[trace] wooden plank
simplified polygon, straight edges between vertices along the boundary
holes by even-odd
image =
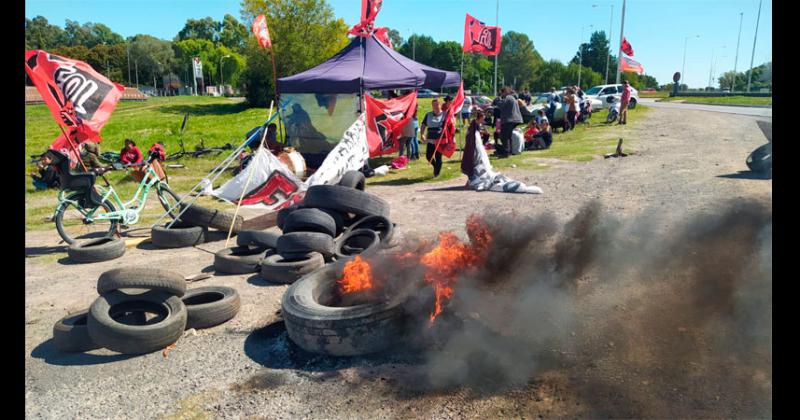
[[[276,226],[277,222],[277,211],[272,211],[274,212],[265,213],[252,217],[246,218],[242,224],[242,230],[263,230],[272,227]]]

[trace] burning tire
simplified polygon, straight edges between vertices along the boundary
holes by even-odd
[[[282,299],[282,312],[288,334],[292,341],[305,350],[313,353],[337,356],[354,356],[380,352],[395,345],[402,336],[403,320],[402,300],[392,301],[381,300],[354,306],[341,307],[327,306],[335,300],[336,279],[341,275],[344,265],[339,263],[329,265],[302,278],[289,287]]]
[[[317,185],[309,187],[303,202],[305,207],[311,207],[324,208],[337,211],[344,214],[351,213],[361,217],[376,215],[383,216],[388,218],[390,214],[390,206],[386,201],[376,196],[357,189],[346,187],[339,185]]]
[[[336,242],[336,249],[335,254],[338,260],[348,259],[357,255],[377,251],[381,243],[379,233],[369,229],[359,229],[355,230],[350,230]]]

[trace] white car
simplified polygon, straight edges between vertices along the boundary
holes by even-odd
[[[608,107],[607,97],[614,96],[616,100],[620,100],[623,88],[623,84],[612,84],[610,85],[600,85],[591,88],[584,92],[592,99],[593,107],[595,109],[604,109]],[[634,109],[638,103],[639,100],[638,91],[631,86],[631,97],[628,109]],[[599,104],[593,100],[599,100]]]

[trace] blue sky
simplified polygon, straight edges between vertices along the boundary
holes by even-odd
[[[673,73],[681,70],[685,36],[701,35],[689,40],[686,55],[686,81],[691,87],[707,85],[714,48],[716,75],[733,69],[739,25],[739,13],[744,12],[737,69],[741,71],[749,67],[759,0],[630,0],[626,2],[625,35],[633,47],[636,60],[662,84],[670,81]],[[66,19],[104,23],[123,36],[145,33],[166,39],[174,37],[188,19],[210,16],[220,21],[227,12],[240,19],[240,2],[230,0],[26,0],[26,17],[45,16],[51,23],[63,26]],[[499,23],[505,33],[510,30],[526,33],[533,41],[536,48],[545,59],[556,59],[566,62],[574,55],[581,40],[581,27],[586,27],[582,36],[585,43],[593,30],[609,30],[612,3],[614,7],[612,42],[616,45],[619,41],[622,0],[579,0],[543,2],[532,0],[500,0]],[[397,29],[404,38],[413,33],[424,33],[438,40],[462,41],[465,12],[489,24],[494,25],[497,3],[493,0],[384,0],[384,6],[376,21],[378,25]],[[764,0],[762,4],[754,66],[772,59],[772,1]],[[329,0],[336,14],[352,26],[359,19],[361,2],[357,0]]]

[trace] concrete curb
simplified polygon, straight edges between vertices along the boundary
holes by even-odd
[[[740,107],[747,108],[772,108],[772,105],[745,105],[729,104],[725,104],[709,103],[699,102],[681,101],[681,103],[692,104],[704,105],[717,106]]]

